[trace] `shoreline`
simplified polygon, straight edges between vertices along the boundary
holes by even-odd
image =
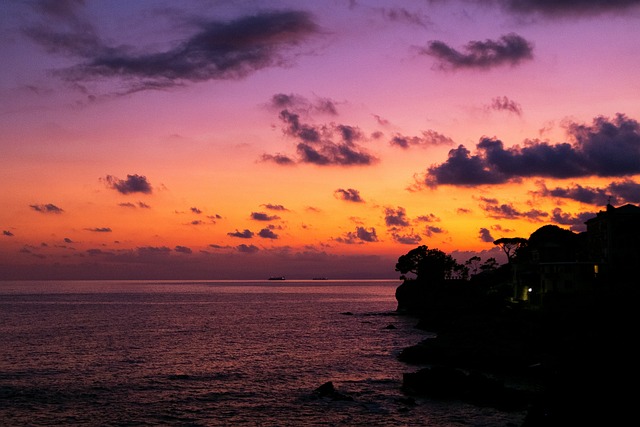
[[[398,358],[409,367],[427,366],[450,369],[448,380],[456,379],[456,371],[467,373],[478,373],[497,380],[490,387],[500,384],[508,388],[524,390],[529,393],[526,407],[527,415],[521,427],[531,427],[600,422],[610,425],[616,420],[629,420],[634,407],[633,393],[627,394],[622,384],[634,387],[639,377],[637,364],[638,352],[632,338],[636,336],[638,321],[635,317],[637,290],[611,290],[579,300],[560,299],[539,310],[510,309],[499,313],[478,313],[462,316],[449,323],[422,313],[399,313],[420,319],[416,327],[435,333],[436,338],[429,338],[401,350]],[[447,325],[435,329],[427,326],[439,323]],[[466,398],[462,389],[454,398]],[[425,389],[432,393],[439,390]]]

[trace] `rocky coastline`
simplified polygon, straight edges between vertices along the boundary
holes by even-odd
[[[627,391],[636,387],[638,376],[638,352],[635,343],[638,325],[636,303],[639,291],[633,286],[613,286],[588,295],[565,297],[549,297],[542,308],[533,308],[521,303],[508,302],[497,294],[480,296],[452,282],[446,292],[441,288],[438,293],[437,303],[430,302],[427,295],[417,295],[406,288],[418,289],[414,281],[409,280],[400,285],[396,294],[399,312],[419,318],[417,326],[437,335],[403,350],[398,358],[409,366],[429,366],[404,374],[403,387],[406,394],[458,400],[505,410],[527,410],[527,415],[521,427],[572,425],[618,425],[636,417],[633,413],[635,393]]]

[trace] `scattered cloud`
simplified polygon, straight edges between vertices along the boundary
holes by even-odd
[[[245,229],[245,230],[241,232],[237,230],[234,232],[230,232],[226,234],[233,237],[248,239],[252,238],[254,235],[254,233],[247,229]]]
[[[421,147],[425,148],[430,146],[451,145],[455,142],[450,138],[433,130],[422,131],[422,136],[405,136],[397,133],[390,141],[390,145],[399,147],[405,150],[411,147]]]
[[[335,240],[341,243],[350,244],[361,244],[365,242],[377,242],[378,240],[377,234],[375,228],[371,228],[367,229],[361,226],[357,227],[355,232],[347,232],[341,237],[336,238]]]
[[[304,113],[308,114],[314,112],[329,114],[334,116],[338,114],[335,101],[328,98],[318,98],[312,101],[303,96],[295,94],[287,94],[279,93],[272,96],[269,105],[272,108],[278,110],[287,110],[299,113]]]
[[[370,136],[371,139],[374,140],[378,140],[384,137],[384,133],[381,131],[373,131]]]
[[[340,189],[335,190],[334,195],[338,199],[350,202],[360,203],[364,203],[364,201],[360,195],[359,191],[351,188],[345,189],[340,188]]]
[[[14,236],[14,232],[13,234],[12,232],[7,230],[3,230],[2,234],[5,236],[12,237]]]
[[[262,206],[269,210],[280,211],[287,211],[289,210],[282,205],[278,204],[263,204],[260,206]]]
[[[134,208],[138,207],[144,209],[148,209],[152,208],[147,204],[143,202],[140,201],[136,204],[129,202],[127,202],[119,203],[118,206],[123,207],[130,208]]]
[[[59,214],[64,212],[64,210],[53,204],[49,203],[47,204],[40,204],[36,205],[36,204],[30,206],[32,209],[38,212],[43,213]]]
[[[498,199],[495,198],[481,197],[480,200],[486,203],[491,204],[499,204]]]
[[[497,224],[490,226],[491,230],[498,231],[504,233],[510,233],[514,231],[513,229],[505,228],[502,225],[498,224]]]
[[[617,114],[615,118],[596,117],[591,125],[571,123],[567,126],[567,133],[572,143],[551,144],[535,140],[526,141],[524,147],[518,145],[505,149],[502,141],[492,138],[483,137],[476,146],[477,152],[473,155],[462,145],[449,151],[448,158],[444,163],[429,167],[425,179],[426,184],[432,187],[442,184],[469,186],[484,184],[499,184],[518,180],[525,177],[539,177],[564,178],[591,176],[617,176],[622,177],[640,173],[640,123],[621,114]]]
[[[377,242],[378,240],[375,228],[371,228],[367,230],[366,228],[362,227],[357,227],[356,232],[356,234],[357,238],[363,241],[368,242]]]
[[[385,215],[385,224],[389,227],[406,227],[410,225],[410,222],[406,215],[406,210],[402,207],[398,207],[396,210],[390,207],[384,209]]]
[[[225,246],[214,244],[210,244],[209,247],[216,249],[227,249],[231,247],[229,246]]]
[[[192,249],[188,247],[177,245],[179,246],[175,246],[174,251],[178,253],[190,254],[192,253]]]
[[[419,49],[420,53],[435,57],[439,62],[439,68],[445,70],[468,69],[487,69],[507,64],[513,66],[517,65],[525,60],[533,59],[533,47],[531,43],[515,33],[511,33],[503,36],[498,40],[472,41],[465,45],[463,52],[456,50],[445,43],[437,40],[430,42],[426,48]]]
[[[375,120],[379,125],[384,127],[389,126],[390,122],[389,120],[384,118],[379,115],[373,114],[373,116]]]
[[[111,175],[108,175],[103,179],[107,186],[108,187],[117,191],[122,194],[138,193],[151,194],[152,192],[152,188],[146,177],[137,174],[129,175],[128,173],[126,180],[119,179]]]
[[[492,242],[495,240],[491,234],[490,230],[486,228],[480,228],[479,233],[479,239],[483,242]]]
[[[422,27],[427,28],[433,24],[427,15],[420,13],[408,11],[407,9],[399,7],[393,7],[391,8],[380,8],[379,10],[383,17],[385,19],[391,22],[405,23]]]
[[[576,214],[571,214],[565,213],[559,208],[555,208],[552,212],[551,220],[556,223],[562,225],[569,225],[571,230],[579,232],[586,230],[585,222],[590,219],[596,216],[596,213],[592,212],[584,212]]]
[[[491,104],[487,106],[488,109],[496,111],[504,111],[520,116],[523,114],[522,107],[516,101],[512,100],[505,96],[493,98]]]
[[[203,211],[196,207],[191,207],[190,210],[192,213],[197,214],[201,214],[202,212]]]
[[[421,215],[416,218],[416,221],[423,222],[437,222],[441,221],[441,219],[435,215],[431,213],[430,213],[426,215]]]
[[[112,229],[108,227],[97,227],[93,228],[85,228],[85,230],[93,232],[103,233],[112,232]]]
[[[298,140],[296,147],[297,160],[289,156],[281,154],[271,155],[266,153],[262,157],[262,161],[270,161],[280,164],[287,165],[295,163],[305,163],[326,166],[332,165],[345,166],[369,165],[376,163],[378,159],[357,143],[365,138],[358,128],[352,126],[332,123],[328,125],[318,126],[303,123],[298,114],[286,109],[281,111],[279,117],[284,124],[283,133]]]
[[[263,154],[260,159],[264,162],[270,162],[275,163],[279,165],[283,165],[287,166],[289,165],[293,165],[297,162],[294,159],[286,155],[280,154]]]
[[[280,217],[276,215],[268,215],[267,213],[261,212],[252,212],[250,216],[252,220],[261,221],[271,221],[280,219]]]
[[[519,218],[531,221],[541,221],[549,217],[549,213],[534,209],[526,211],[521,211],[516,208],[510,203],[504,203],[500,204],[496,199],[480,198],[485,204],[480,206],[487,214],[490,217],[498,219],[517,219]]]
[[[393,238],[397,243],[411,245],[415,245],[420,243],[422,239],[420,235],[418,234],[403,234],[393,233],[392,236]]]
[[[64,238],[63,241],[68,244],[75,243],[71,240],[73,239],[68,238]]]
[[[425,235],[429,236],[427,237],[431,237],[435,234],[441,234],[445,232],[441,227],[431,226],[427,226],[425,230]]]
[[[258,232],[258,236],[263,238],[272,239],[278,239],[278,235],[268,228],[264,228]]]
[[[236,246],[236,248],[238,252],[250,254],[258,252],[260,250],[257,246],[253,245],[239,244],[241,245]]]

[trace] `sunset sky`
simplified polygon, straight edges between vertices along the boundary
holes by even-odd
[[[26,0],[0,2],[0,279],[263,279],[276,274],[292,278],[398,278],[393,268],[398,257],[421,244],[450,253],[461,262],[474,255],[505,261],[493,240],[503,237],[526,237],[546,223],[583,232],[584,221],[606,206],[640,202],[640,0],[228,1]]]

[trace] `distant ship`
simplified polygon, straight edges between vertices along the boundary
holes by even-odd
[[[283,276],[272,276],[267,280],[285,280],[285,277]]]

